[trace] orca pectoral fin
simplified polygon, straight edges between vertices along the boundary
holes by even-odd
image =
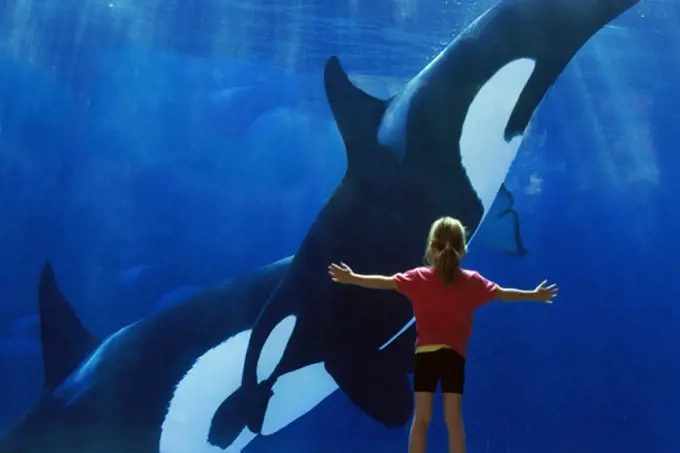
[[[265,436],[271,435],[286,427],[312,410],[338,389],[338,385],[325,369],[324,363],[315,363],[285,374],[278,378],[273,388],[273,395],[268,405],[261,434]]]
[[[335,358],[325,363],[326,369],[336,382],[340,388],[350,399],[357,406],[365,413],[377,421],[390,428],[396,428],[401,427],[409,421],[413,410],[413,399],[411,387],[405,372],[395,369],[379,357],[365,357],[349,356],[345,359]]]
[[[527,250],[524,246],[521,235],[519,223],[519,216],[514,207],[514,200],[512,194],[503,183],[496,198],[490,208],[485,218],[474,235],[474,244],[484,247],[491,250],[514,256],[522,256],[526,254]]]
[[[251,391],[241,387],[226,399],[220,406],[213,417],[207,440],[213,445],[226,448],[232,444],[246,427],[252,432],[257,434],[261,431],[268,403],[272,395],[271,385],[267,382],[263,382],[255,389]]]

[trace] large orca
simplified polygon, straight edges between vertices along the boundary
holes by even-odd
[[[424,241],[431,222],[443,214],[460,218],[473,235],[498,196],[508,196],[502,186],[531,118],[544,96],[576,52],[602,27],[635,4],[638,0],[502,0],[470,25],[392,99],[380,100],[355,87],[335,56],[329,60],[325,69],[325,84],[329,105],[346,146],[347,170],[343,180],[317,218],[291,264],[290,270],[267,302],[250,335],[241,388],[224,401],[213,418],[209,440],[225,448],[245,432],[258,434],[266,427],[269,405],[278,398],[277,379],[312,366],[323,366],[344,393],[367,414],[387,426],[402,426],[412,414],[412,395],[408,379],[413,345],[412,313],[409,303],[401,295],[332,284],[325,273],[329,262],[347,261],[359,272],[390,274],[417,265],[423,257]],[[283,330],[289,338],[280,362],[265,380],[257,370],[264,347],[273,333]],[[298,385],[299,398],[305,398],[307,385]]]
[[[366,413],[386,426],[401,426],[410,418],[412,402],[407,376],[410,371],[413,343],[412,314],[407,302],[397,295],[332,285],[325,272],[329,261],[350,261],[358,271],[390,273],[417,264],[423,255],[423,239],[432,220],[443,214],[459,216],[474,233],[485,217],[511,232],[507,237],[518,237],[511,200],[502,183],[519,146],[520,138],[541,99],[578,49],[601,27],[634,4],[635,0],[504,0],[472,24],[394,98],[385,102],[367,95],[351,83],[336,57],[327,61],[325,83],[329,104],[347,148],[347,174],[312,225],[297,255],[249,275],[125,327],[100,343],[88,333],[58,289],[50,266],[43,271],[39,289],[42,349],[45,366],[45,387],[38,405],[0,441],[0,450],[22,453],[70,452],[75,453],[208,453],[225,447],[238,452],[258,434],[274,433],[308,411],[339,388]],[[513,250],[523,249],[518,240]]]

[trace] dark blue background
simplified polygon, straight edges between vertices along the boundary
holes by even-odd
[[[64,291],[89,329],[101,337],[150,312],[163,295],[182,285],[207,286],[295,252],[316,212],[342,176],[346,157],[325,103],[321,81],[323,60],[335,53],[369,90],[386,95],[419,70],[450,38],[492,2],[307,2],[163,2],[41,2],[41,6],[10,0],[0,0],[0,369],[0,429],[7,427],[35,402],[40,386],[41,366],[34,319],[37,274],[46,257],[52,260]],[[546,277],[559,283],[563,291],[554,307],[494,304],[479,311],[469,357],[469,381],[464,408],[471,452],[677,452],[680,445],[680,363],[677,344],[680,315],[674,279],[680,244],[678,158],[680,90],[675,85],[680,66],[675,25],[680,18],[678,2],[648,0],[608,26],[578,54],[541,106],[506,183],[515,196],[528,256],[510,258],[473,246],[467,264],[506,285],[532,285]],[[272,439],[258,439],[251,445],[305,451],[374,451],[406,448],[406,430],[390,431],[375,424],[338,393]],[[429,448],[443,450],[447,432],[436,417]]]

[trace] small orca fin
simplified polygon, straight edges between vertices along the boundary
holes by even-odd
[[[38,292],[40,323],[40,331],[44,369],[44,390],[50,390],[55,388],[98,346],[98,340],[87,331],[70,304],[65,298],[58,287],[52,266],[48,261],[43,267],[40,278]]]
[[[527,250],[524,246],[520,231],[519,220],[519,216],[514,207],[514,199],[512,194],[503,183],[500,189],[484,220],[478,229],[474,236],[474,244],[479,245],[485,248],[505,254],[515,256],[522,256],[526,254]]]
[[[378,130],[388,105],[390,101],[377,99],[354,85],[345,71],[342,67],[338,57],[332,56],[326,63],[324,74],[324,84],[329,106],[347,149],[348,170],[357,166],[356,161],[361,161],[367,157],[358,154],[363,146],[356,146],[368,143],[377,143]]]
[[[350,399],[359,408],[370,417],[390,428],[396,428],[404,426],[409,420],[412,414],[414,404],[411,387],[405,371],[392,369],[390,360],[381,360],[381,355],[376,352],[375,354],[348,354],[331,358],[325,362],[326,370],[333,378],[341,389]]]
[[[213,417],[207,440],[213,445],[226,449],[237,439],[243,429],[247,427],[252,432],[257,434],[261,433],[268,404],[273,394],[271,381],[267,380],[260,383],[254,391],[250,391],[246,388],[241,387],[229,396],[219,407]]]

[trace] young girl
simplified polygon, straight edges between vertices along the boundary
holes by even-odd
[[[474,310],[494,299],[505,301],[533,301],[549,303],[557,296],[557,285],[546,286],[546,280],[533,290],[504,289],[478,273],[460,267],[461,261],[467,250],[465,229],[459,220],[449,217],[437,219],[431,226],[426,249],[426,260],[428,264],[393,276],[365,275],[356,274],[345,263],[329,265],[329,274],[335,282],[375,289],[391,289],[399,291],[411,301],[415,315],[417,335],[414,380],[415,410],[409,438],[409,453],[425,453],[427,430],[431,417],[434,395],[440,383],[442,388],[445,418],[449,434],[449,453],[465,453],[465,437],[461,411],[465,372],[465,355],[471,331]]]

